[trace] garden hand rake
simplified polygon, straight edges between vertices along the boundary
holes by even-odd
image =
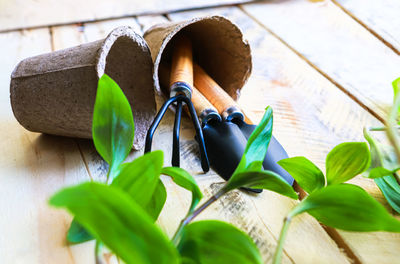
[[[170,98],[164,103],[154,120],[147,133],[145,147],[145,153],[151,151],[152,141],[155,131],[161,121],[169,106],[174,103],[176,104],[176,109],[173,134],[172,166],[179,167],[180,163],[179,137],[183,103],[186,103],[190,115],[195,129],[200,150],[201,162],[201,166],[204,172],[209,171],[209,162],[206,150],[202,131],[195,109],[191,100],[193,83],[193,64],[192,45],[190,39],[183,35],[175,36],[176,40],[174,47],[172,57],[172,62],[170,78]]]

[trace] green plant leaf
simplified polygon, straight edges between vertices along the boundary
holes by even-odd
[[[304,157],[293,157],[285,159],[279,161],[278,164],[291,174],[291,175],[296,181],[306,192],[310,193],[314,191],[324,187],[325,183],[325,179],[324,175],[320,169],[315,165],[311,161]]]
[[[370,153],[367,144],[363,142],[347,142],[338,145],[329,152],[326,159],[326,176],[328,185],[342,183],[347,181],[366,170],[370,164]]]
[[[368,142],[370,146],[371,158],[371,166],[363,175],[370,178],[374,178],[374,180],[389,204],[394,210],[400,213],[400,187],[396,180],[394,176],[399,167],[396,156],[394,150],[392,146],[387,146],[382,144],[373,138],[371,134],[364,128],[364,137]]]
[[[297,215],[306,212],[310,214],[322,223],[328,226],[345,230],[362,232],[375,231],[379,231],[400,232],[400,222],[390,215],[383,206],[371,197],[366,191],[359,187],[351,184],[337,184],[328,186],[319,190],[314,191],[291,211],[288,217],[292,218]]]
[[[258,248],[249,236],[242,231],[227,223],[213,220],[207,220],[205,221],[198,221],[185,226],[182,238],[178,246],[179,251],[183,257],[191,259],[196,263],[208,264],[221,263],[237,263],[246,264],[263,263]]]
[[[386,176],[379,178],[374,179],[375,182],[385,197],[389,204],[396,212],[400,213],[400,187],[395,178],[393,175],[389,175],[391,176]]]
[[[76,244],[85,242],[94,239],[94,237],[89,233],[86,230],[82,225],[77,222],[75,217],[71,223],[71,224],[67,234],[67,241],[72,244]]]
[[[396,79],[392,82],[392,83],[394,94],[394,98],[396,98],[396,97],[398,94],[400,90],[400,77]],[[398,106],[397,109],[398,115],[400,115],[400,106]],[[394,105],[395,103],[395,99],[394,100]]]
[[[94,182],[90,182],[61,190],[50,199],[50,204],[57,207],[66,207],[87,230],[97,239],[103,242],[108,248],[114,252],[126,263],[178,263],[178,253],[173,245],[166,236],[140,206],[127,194],[122,190],[113,186],[109,186]]]
[[[271,171],[266,170],[264,171],[247,171],[235,174],[226,184],[223,188],[225,193],[232,190],[237,188],[244,187],[258,189],[265,189],[273,191],[282,195],[284,195],[294,199],[299,199],[296,193],[293,189],[291,185],[286,182],[282,177],[275,173]]]
[[[242,172],[248,170],[262,170],[262,163],[265,157],[272,134],[273,120],[273,113],[272,108],[268,106],[265,111],[263,118],[253,131],[248,140],[244,153],[240,162],[233,175],[237,173]]]
[[[386,176],[390,175],[389,176],[393,174],[395,172],[386,169],[382,167],[376,167],[370,170],[369,171],[368,178],[372,178],[373,179],[382,177]]]
[[[130,105],[122,90],[119,88],[118,84],[111,79],[108,75],[104,74],[99,80],[93,116],[92,129],[92,133],[94,144],[98,152],[110,166],[109,174],[113,177],[120,164],[124,161],[132,148],[134,136],[134,126],[133,117]]]
[[[118,175],[111,184],[120,188],[131,195],[135,202],[141,206],[146,210],[159,181],[160,176],[163,164],[163,151],[156,151],[150,152],[132,161],[132,162],[123,164]]]
[[[175,183],[183,188],[184,188],[192,192],[192,200],[189,212],[192,212],[199,202],[203,196],[196,182],[192,176],[186,171],[185,170],[178,167],[164,167],[161,172],[163,174],[170,176]]]
[[[160,180],[159,180],[155,190],[150,200],[145,209],[151,217],[155,220],[157,220],[163,208],[166,201],[167,196],[167,192],[165,187],[162,181]]]

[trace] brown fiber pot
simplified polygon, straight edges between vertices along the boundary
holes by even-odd
[[[31,131],[73,137],[92,138],[91,129],[92,117],[97,87],[98,79],[105,73],[115,80],[123,90],[132,107],[135,124],[135,130],[134,149],[139,149],[143,147],[146,133],[156,113],[156,107],[152,74],[153,66],[149,49],[143,38],[134,32],[132,28],[123,26],[114,29],[105,39],[54,52],[25,59],[18,64],[12,74],[10,88],[12,109],[16,118],[22,126]]]
[[[250,46],[243,38],[242,33],[238,27],[226,18],[219,16],[211,16],[198,18],[181,22],[166,23],[155,25],[145,32],[144,37],[150,48],[154,65],[154,73],[153,75],[156,91],[168,95],[165,87],[161,88],[160,80],[165,78],[165,74],[160,74],[159,68],[167,69],[171,59],[171,50],[174,45],[174,37],[180,34],[185,34],[191,38],[193,45],[193,53],[194,59],[222,88],[226,90],[233,99],[237,100],[240,94],[240,90],[247,80],[251,72],[252,66]]]

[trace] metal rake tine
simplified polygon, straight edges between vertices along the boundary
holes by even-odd
[[[155,118],[153,121],[153,122],[148,130],[146,137],[145,148],[144,153],[150,152],[152,147],[152,141],[155,131],[160,123],[168,108],[173,102],[177,101],[180,97],[181,96],[174,96],[176,97],[172,97],[167,100],[160,109]]]
[[[177,100],[176,112],[175,117],[173,133],[173,145],[172,156],[172,160],[171,162],[173,167],[179,167],[180,165],[180,149],[179,142],[180,130],[182,111],[182,102],[181,100]]]
[[[195,128],[199,146],[201,159],[201,165],[204,172],[208,172],[210,168],[210,166],[205,144],[204,138],[201,126],[197,117],[195,109],[192,102],[189,98],[185,97],[184,100],[188,107],[194,127]]]

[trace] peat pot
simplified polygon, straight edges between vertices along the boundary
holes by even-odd
[[[239,28],[229,20],[220,16],[208,16],[180,22],[174,22],[155,25],[145,32],[144,37],[150,48],[154,65],[154,73],[153,75],[156,91],[167,96],[167,87],[169,83],[169,72],[165,73],[171,63],[171,52],[178,35],[183,34],[192,39],[194,61],[200,65],[233,99],[237,100],[240,94],[240,90],[247,80],[251,72],[252,67],[250,46],[244,38]]]
[[[92,138],[91,127],[93,110],[97,87],[98,79],[105,73],[115,80],[123,90],[131,105],[135,124],[135,135],[133,149],[139,149],[143,147],[146,133],[155,115],[156,107],[152,74],[153,70],[153,65],[149,49],[144,39],[134,32],[132,28],[123,26],[115,29],[104,39],[62,50],[25,59],[18,64],[12,74],[10,88],[12,109],[16,118],[22,126],[31,131],[71,137]]]

